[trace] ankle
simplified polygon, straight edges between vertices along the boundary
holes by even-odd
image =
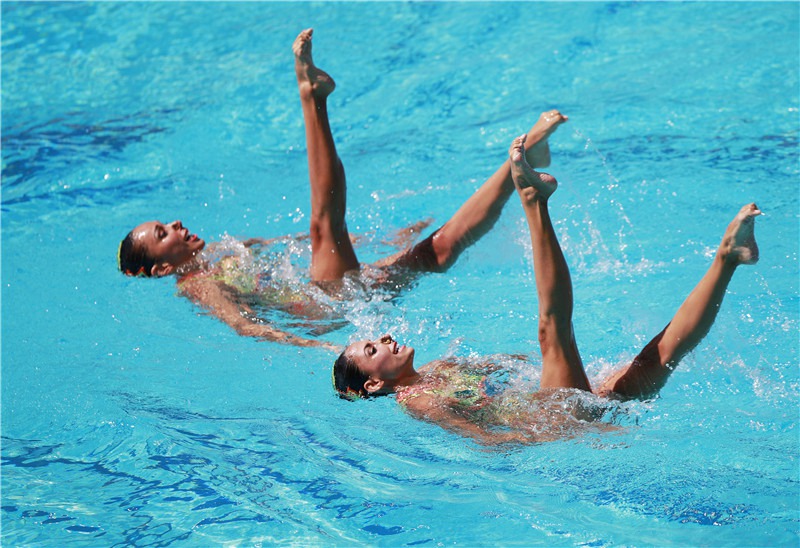
[[[737,253],[721,248],[719,248],[715,256],[714,261],[718,266],[724,270],[735,270],[741,262]]]
[[[311,83],[307,80],[298,80],[298,89],[301,99],[306,100],[313,100],[313,87]]]
[[[535,188],[531,187],[527,187],[523,188],[517,188],[517,192],[524,207],[546,206],[549,198],[549,196],[545,196]]]

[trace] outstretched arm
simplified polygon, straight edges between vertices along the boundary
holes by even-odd
[[[408,401],[406,407],[416,418],[433,423],[452,432],[470,438],[483,445],[489,446],[510,443],[533,443],[537,441],[534,437],[517,430],[502,432],[497,432],[486,430],[460,416],[443,406],[441,402],[426,394],[421,394]]]
[[[256,237],[248,238],[242,241],[243,245],[248,248],[255,246],[267,247],[278,242],[283,242],[292,240],[299,241],[307,240],[309,237],[308,233],[302,233],[294,235],[289,235],[271,238],[260,238]]]
[[[253,314],[251,308],[237,302],[232,294],[233,290],[221,282],[201,279],[186,281],[182,286],[181,290],[183,294],[234,329],[241,335],[268,341],[277,342],[303,347],[323,347],[336,352],[341,351],[339,347],[326,342],[300,337],[252,320]]]
[[[392,237],[387,239],[383,242],[405,253],[414,241],[418,238],[422,231],[429,227],[433,220],[429,218],[415,223],[397,231]]]

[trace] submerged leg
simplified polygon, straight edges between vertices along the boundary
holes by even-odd
[[[312,253],[311,278],[315,281],[339,280],[345,272],[358,268],[359,264],[349,236],[345,220],[346,206],[346,182],[344,169],[336,150],[329,122],[327,108],[327,97],[335,89],[335,83],[329,75],[314,65],[311,49],[312,29],[301,31],[294,43],[295,67],[305,126],[312,208],[310,226]]]
[[[526,160],[524,153],[525,134],[514,140],[509,151],[512,176],[522,203],[530,231],[533,253],[534,270],[539,304],[539,316],[538,335],[543,361],[541,388],[574,388],[590,391],[590,385],[584,370],[575,339],[572,323],[573,303],[572,285],[569,270],[553,228],[548,209],[548,198],[557,189],[557,181],[550,175],[534,171]]]
[[[710,268],[679,308],[672,320],[655,338],[651,340],[626,368],[614,374],[602,384],[598,392],[604,395],[613,393],[626,399],[644,399],[654,397],[665,384],[670,375],[681,359],[697,345],[708,332],[715,319],[723,300],[726,289],[736,268],[742,264],[755,264],[758,260],[758,249],[754,235],[755,217],[762,214],[755,204],[748,204],[741,209],[728,227]]]
[[[477,241],[494,226],[500,215],[505,204],[515,189],[511,174],[511,163],[507,158],[500,167],[484,183],[456,212],[447,222],[430,236],[405,253],[381,262],[378,266],[385,266],[393,264],[401,265],[415,271],[446,271],[456,260],[462,251]],[[568,118],[555,109],[542,114],[536,123],[527,134],[524,153],[528,162],[535,167],[545,167],[551,162],[548,141],[551,134]]]

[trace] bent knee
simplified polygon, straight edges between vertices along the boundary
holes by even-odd
[[[420,242],[411,250],[410,254],[413,258],[413,264],[415,269],[427,272],[445,272],[453,263],[458,255],[454,253],[451,245],[442,236],[440,230],[438,230]]]
[[[444,230],[440,229],[430,236],[433,263],[435,263],[433,269],[439,272],[443,272],[449,269],[456,260],[460,250],[456,242]]]

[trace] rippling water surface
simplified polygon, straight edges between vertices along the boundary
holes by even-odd
[[[3,545],[179,546],[296,544],[321,545],[789,545],[798,543],[798,12],[796,3],[2,3],[2,539]],[[300,28],[315,27],[315,57],[338,81],[330,106],[334,134],[349,176],[349,229],[363,235],[360,257],[368,262],[389,252],[381,237],[425,217],[441,224],[504,159],[509,141],[530,126],[543,109],[559,107],[571,118],[552,140],[553,172],[562,184],[550,207],[575,283],[577,336],[591,380],[597,381],[659,331],[707,267],[725,226],[742,204],[755,200],[767,214],[757,221],[762,262],[737,272],[713,330],[675,373],[658,401],[630,405],[622,431],[543,445],[489,449],[407,416],[391,399],[353,404],[335,399],[330,388],[331,353],[247,340],[177,296],[173,280],[129,280],[117,274],[114,255],[121,236],[144,219],[178,219],[206,239],[297,234],[307,229],[309,210],[304,136],[289,46]],[[519,206],[511,201],[494,229],[447,273],[427,276],[399,298],[370,295],[345,307],[346,326],[322,336],[335,344],[388,331],[415,347],[420,364],[446,354],[527,353],[538,376],[535,296],[528,238]],[[303,278],[309,251],[300,245],[283,258],[287,275]]]

